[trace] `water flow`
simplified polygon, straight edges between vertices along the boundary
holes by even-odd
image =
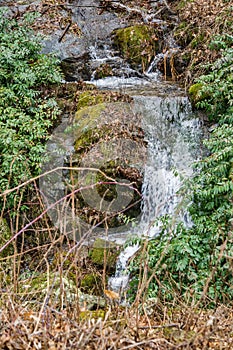
[[[154,225],[156,219],[165,214],[169,214],[174,217],[174,221],[183,221],[186,226],[192,225],[186,209],[178,209],[178,205],[182,199],[177,193],[182,184],[182,178],[186,178],[192,176],[192,163],[197,159],[199,150],[200,128],[199,120],[193,115],[190,104],[187,97],[181,96],[150,96],[134,96],[135,106],[135,110],[141,113],[143,117],[143,126],[145,134],[145,138],[148,143],[148,154],[147,161],[145,165],[144,176],[142,191],[143,198],[142,209],[142,214],[140,222],[135,231],[139,235],[146,235],[151,238],[159,234],[159,226]],[[138,248],[136,245],[128,248],[120,255],[115,276],[109,280],[109,284],[110,288],[118,291],[122,288],[126,287],[129,276],[125,275],[125,271],[128,259],[133,255]]]
[[[157,69],[157,64],[165,55],[169,55],[178,49],[172,37],[169,35],[163,39],[167,42],[168,51],[157,55],[151,63],[146,73],[142,74],[134,70],[108,45],[94,45],[89,48],[93,66],[97,68],[103,63],[109,64],[112,68],[114,76],[96,80],[94,71],[91,82],[101,89],[119,89],[134,96],[135,112],[143,116],[143,126],[148,147],[148,155],[144,170],[144,177],[142,191],[143,198],[140,222],[131,234],[146,235],[151,238],[159,234],[159,226],[154,225],[156,219],[166,214],[171,215],[174,219],[183,221],[186,226],[192,225],[185,209],[181,210],[178,206],[182,200],[177,193],[182,184],[182,177],[186,178],[192,176],[192,163],[197,159],[200,130],[199,122],[192,113],[191,106],[186,96],[175,86],[159,81],[160,74]],[[120,254],[115,275],[109,282],[109,288],[117,291],[126,288],[129,276],[125,272],[128,260],[137,251],[138,246],[128,247]],[[124,233],[124,239],[128,236]]]
[[[191,106],[187,97],[177,96],[169,97],[147,96],[134,97],[137,108],[143,115],[143,125],[145,133],[145,137],[148,143],[148,156],[145,168],[144,178],[142,191],[143,199],[141,225],[144,229],[148,229],[147,233],[150,237],[156,234],[156,229],[152,227],[155,219],[162,215],[169,214],[178,216],[179,220],[183,220],[186,225],[190,224],[186,213],[182,212],[176,212],[177,207],[181,199],[177,194],[182,182],[181,178],[192,177],[192,164],[197,157],[200,134],[200,127],[199,122],[192,113]]]

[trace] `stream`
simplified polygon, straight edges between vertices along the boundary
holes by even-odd
[[[145,164],[142,191],[141,217],[137,226],[133,228],[129,235],[143,235],[152,238],[159,234],[159,224],[155,225],[157,219],[166,214],[171,215],[174,221],[183,221],[186,227],[192,226],[191,221],[187,212],[187,203],[182,205],[182,197],[176,193],[180,188],[184,179],[192,176],[192,164],[200,155],[200,141],[201,133],[200,122],[192,112],[191,106],[187,96],[181,94],[179,88],[171,94],[167,93],[169,86],[168,86],[157,95],[156,90],[139,94],[134,93],[133,97],[135,104],[135,108],[143,115],[143,126],[147,143],[147,159]],[[126,268],[128,259],[138,250],[137,245],[129,246],[119,255],[119,257],[115,276],[110,279],[109,284],[110,288],[116,291],[127,286],[128,277],[124,272]],[[110,238],[114,240],[114,234]],[[175,86],[170,86],[171,90]],[[158,83],[157,81],[158,86],[163,86]],[[139,88],[138,92],[142,92]]]
[[[126,232],[108,235],[108,239],[122,244],[130,236],[145,236],[152,238],[159,234],[159,224],[155,225],[156,221],[165,214],[171,215],[174,221],[182,221],[187,228],[192,225],[187,210],[187,203],[182,205],[182,197],[177,194],[184,179],[191,177],[193,172],[192,165],[200,155],[201,124],[197,116],[193,113],[190,101],[183,90],[175,84],[163,81],[153,62],[143,77],[132,77],[130,72],[129,77],[110,77],[92,81],[99,89],[108,90],[118,90],[132,96],[134,101],[134,110],[141,114],[143,128],[147,145],[147,154],[143,178],[141,212],[140,218],[137,218],[137,225]],[[118,292],[126,288],[129,277],[125,272],[128,260],[133,256],[138,249],[137,245],[127,246],[119,256],[115,275],[109,279],[109,288]],[[98,59],[96,53],[94,59]]]
[[[91,13],[95,10],[88,7],[85,11],[91,14],[84,16],[77,12],[77,18],[86,37],[85,46],[88,50],[89,61],[86,66],[91,67],[91,73],[85,82],[96,85],[99,90],[116,91],[130,95],[133,99],[133,113],[140,114],[146,147],[146,161],[143,161],[143,176],[141,210],[140,215],[135,218],[135,224],[130,229],[119,231],[109,230],[107,239],[118,243],[123,244],[129,236],[145,236],[152,238],[158,235],[160,230],[159,224],[155,224],[161,216],[167,214],[172,216],[174,222],[183,221],[186,226],[192,225],[187,210],[188,203],[183,203],[183,198],[176,192],[181,188],[183,180],[192,176],[192,163],[201,156],[200,142],[202,132],[200,120],[193,112],[189,100],[184,91],[175,83],[165,81],[157,68],[157,62],[163,58],[166,52],[156,54],[145,74],[133,69],[111,46],[108,33],[107,40],[103,38],[101,16]],[[56,175],[51,178],[47,177],[41,182],[40,187],[45,196],[46,205],[51,208],[56,200],[60,206],[49,211],[50,217],[57,227],[71,231],[76,231],[72,224],[76,219],[68,204],[61,204],[60,198],[64,197],[64,187],[62,170],[57,170]],[[62,125],[58,129],[54,139],[48,143],[48,147],[52,152],[56,151],[52,158],[53,162],[44,168],[44,172],[64,166],[64,156],[56,150],[61,146],[65,145],[67,156],[74,152],[74,139],[63,133],[68,124],[64,119]],[[129,259],[137,250],[138,246],[129,246],[120,254],[115,275],[109,282],[109,288],[116,291],[127,286],[128,276],[124,273]],[[96,73],[101,64],[108,64],[111,68],[114,75],[101,79],[96,79]],[[168,32],[164,37],[168,50],[177,50],[176,44]],[[115,17],[111,14],[108,20],[113,29],[119,27]],[[77,81],[75,69],[80,73],[81,69],[71,65],[72,75],[70,81]],[[95,197],[91,194],[87,201],[88,205],[95,202]],[[69,228],[61,218],[65,216],[70,224]],[[84,225],[80,236],[90,228]],[[131,156],[135,152],[134,145],[131,144]],[[111,147],[108,151],[111,155],[113,144],[104,146]],[[84,167],[88,164],[94,168],[95,163],[87,162]],[[88,21],[93,17],[92,26]],[[73,60],[66,59],[72,64]],[[106,235],[103,234],[102,238],[106,239]],[[79,57],[75,62],[79,62]]]

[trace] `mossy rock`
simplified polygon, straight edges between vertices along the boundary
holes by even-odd
[[[90,146],[98,142],[102,138],[112,133],[113,128],[111,124],[117,116],[121,113],[122,115],[129,114],[131,110],[130,107],[131,97],[117,92],[83,91],[78,94],[77,112],[76,112],[74,120],[75,144],[75,151],[79,153],[86,150]],[[112,111],[116,111],[114,115]]]
[[[140,67],[143,72],[145,72],[149,66],[149,65],[157,53],[159,49],[159,45],[158,41],[157,34],[153,26],[140,24],[142,25],[136,25],[116,30],[114,34],[113,40],[114,44],[119,51],[122,56],[131,64],[132,68],[137,69]]]
[[[95,105],[102,103],[119,102],[126,102],[128,103],[132,101],[132,99],[129,95],[114,91],[109,92],[107,91],[102,91],[91,89],[85,89],[85,91],[83,91],[77,92],[76,97],[78,98],[77,111],[78,111],[82,108]]]
[[[104,94],[90,91],[84,91],[79,94],[78,99],[77,110],[79,110],[82,108],[89,106],[91,106],[103,103],[105,99],[105,98]]]
[[[100,277],[97,273],[89,273],[85,275],[84,275],[81,281],[80,289],[84,292],[93,294],[100,295],[102,291],[102,281]]]
[[[45,272],[33,277],[26,279],[21,280],[19,283],[19,289],[18,293],[20,300],[24,299],[26,301],[33,300],[37,303],[42,301],[49,296],[49,301],[55,305],[60,305],[61,302],[64,305],[78,302],[80,308],[84,308],[87,310],[96,310],[100,308],[105,308],[106,303],[105,299],[99,296],[86,294],[81,291],[73,280],[66,276],[65,271],[61,276],[59,272],[53,272],[49,273]]]
[[[197,103],[202,101],[209,97],[207,93],[203,93],[202,88],[203,90],[203,84],[201,83],[196,83],[192,85],[191,85],[189,89],[189,95],[191,102],[193,106],[196,106]]]
[[[95,320],[102,319],[104,320],[105,316],[105,311],[101,309],[100,310],[96,310],[92,311],[88,310],[84,311],[81,311],[79,315],[80,320],[86,320],[84,321],[88,320],[95,319]]]
[[[111,137],[127,137],[137,141],[139,140],[143,141],[143,130],[141,127],[141,120],[139,115],[133,112],[130,104],[122,102],[111,102],[107,103],[103,95],[93,96],[86,92],[83,96],[83,108],[79,104],[80,109],[76,112],[74,121],[75,145],[74,144],[75,151],[79,153],[86,150],[90,146],[97,143],[100,140],[107,140]],[[84,106],[84,100],[88,106]],[[100,102],[96,104],[98,100]]]
[[[20,296],[22,296],[26,299],[34,299],[38,301],[42,301],[46,296],[49,292],[50,299],[54,302],[60,302],[62,296],[66,302],[71,302],[76,300],[78,295],[78,290],[76,285],[74,281],[65,275],[65,272],[61,277],[59,272],[51,272],[49,275],[46,271],[45,273],[41,273],[37,275],[27,279],[23,279],[19,284],[19,292]]]
[[[101,118],[101,114],[105,111],[106,105],[105,103],[97,103],[99,104],[89,107],[84,107],[76,113],[75,118],[75,143],[74,145],[75,151],[79,153],[88,149],[88,147],[98,142],[103,136],[107,134],[107,128],[102,126],[98,127],[99,118]]]
[[[85,189],[77,193],[75,197],[75,207],[80,219],[89,225],[99,224],[101,229],[106,227],[106,223],[109,228],[118,227],[123,225],[122,221],[116,213],[129,205],[129,209],[126,213],[130,218],[140,214],[140,207],[138,193],[140,193],[142,181],[142,174],[147,153],[143,130],[141,126],[141,115],[135,112],[132,104],[121,102],[103,102],[96,105],[83,107],[76,112],[72,133],[73,131],[74,147],[75,151],[72,156],[72,164],[83,169],[92,167],[94,170],[86,171],[72,170],[67,177],[67,183],[70,189],[74,186]],[[135,190],[126,188],[114,183],[106,184],[106,176],[119,182],[122,180],[132,183]],[[87,104],[90,96],[94,98],[96,97],[85,93]],[[114,210],[115,215],[111,215]],[[101,94],[100,96],[96,98],[102,98]]]
[[[91,260],[93,264],[97,265],[102,268],[105,266],[108,271],[112,270],[115,271],[117,259],[120,253],[120,246],[112,242],[110,242],[100,238],[97,238],[95,241],[89,254]]]

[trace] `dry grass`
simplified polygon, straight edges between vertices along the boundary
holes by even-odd
[[[105,311],[104,319],[95,317],[94,311],[87,319],[82,320],[78,311],[76,302],[60,310],[55,306],[41,302],[41,309],[36,311],[30,304],[25,305],[12,301],[9,295],[1,309],[1,316],[0,325],[1,329],[0,344],[0,349],[94,349],[195,349],[232,349],[233,343],[233,320],[232,309],[225,306],[219,306],[216,310],[208,311],[198,310],[182,305],[173,308],[168,305],[156,305],[151,315],[139,314],[137,309],[109,305]]]
[[[139,297],[132,305],[122,306],[107,293],[103,294],[106,287],[106,269],[95,270],[99,275],[102,287],[98,291],[98,296],[95,305],[89,310],[88,301],[83,300],[80,291],[81,281],[87,270],[93,272],[94,266],[91,266],[83,242],[76,243],[64,235],[59,235],[55,228],[51,228],[48,217],[44,216],[33,224],[31,220],[33,215],[25,214],[24,218],[20,217],[8,220],[14,233],[23,225],[28,227],[17,239],[6,256],[1,256],[0,267],[1,290],[0,303],[0,349],[48,349],[52,350],[57,349],[99,349],[145,349],[232,349],[233,343],[233,312],[231,306],[219,305],[214,309],[207,310],[197,307],[192,303],[184,302],[178,295],[170,305],[158,299],[138,302],[145,286],[141,285],[138,293]],[[41,201],[38,194],[29,212],[39,215],[38,206]]]

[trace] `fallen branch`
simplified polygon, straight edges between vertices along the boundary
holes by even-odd
[[[128,15],[133,16],[131,15],[136,15],[140,17],[144,23],[148,23],[152,21],[166,8],[173,14],[175,14],[174,13],[168,5],[166,1],[167,0],[163,0],[164,4],[165,5],[156,12],[157,13],[149,14],[147,13],[143,10],[141,10],[137,8],[133,8],[120,3],[113,0],[106,0],[102,3],[101,7],[107,9],[105,10],[111,9],[121,11],[128,13]],[[156,18],[156,22],[160,22],[161,20]]]
[[[180,325],[176,323],[172,323],[174,324],[157,325],[151,326],[139,326],[136,328],[144,330],[149,329],[154,329],[169,328],[174,328],[172,327],[180,328]]]
[[[62,34],[58,40],[59,44],[60,43],[68,31],[70,27],[72,22],[70,21],[69,21],[64,30]]]

